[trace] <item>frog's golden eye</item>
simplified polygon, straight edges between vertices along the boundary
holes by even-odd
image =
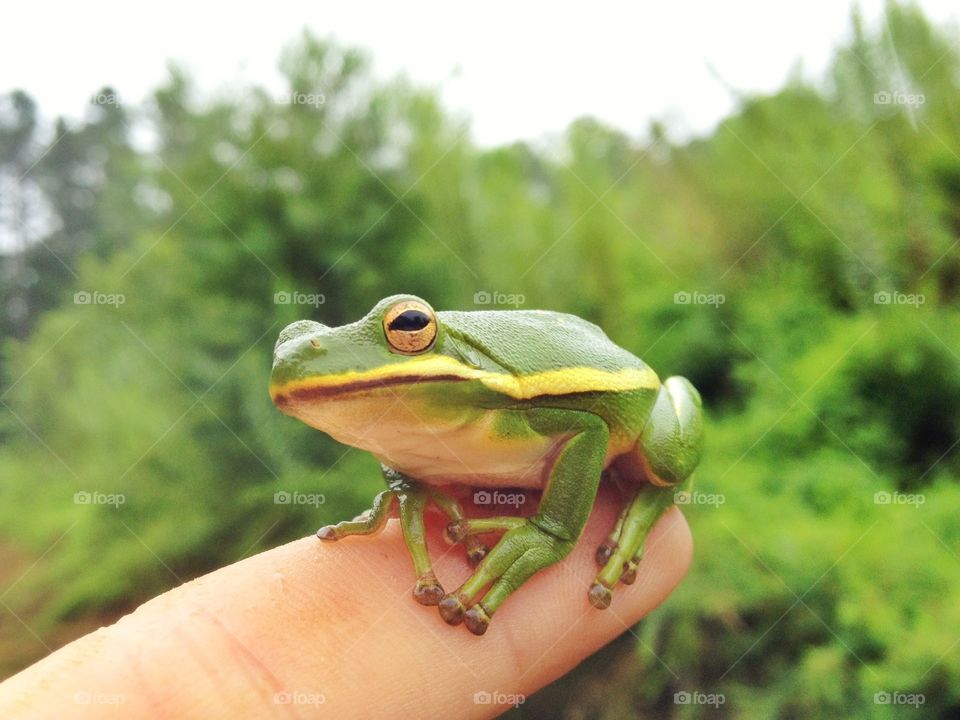
[[[383,324],[385,335],[392,350],[405,354],[418,354],[431,348],[437,336],[437,324],[435,315],[432,309],[424,303],[416,301],[401,301],[391,307],[384,315]]]

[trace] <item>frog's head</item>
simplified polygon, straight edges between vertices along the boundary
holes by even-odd
[[[436,313],[425,300],[409,295],[397,295],[382,300],[360,321],[338,327],[329,327],[317,322],[299,320],[283,329],[275,346],[270,391],[273,401],[282,411],[340,439],[357,444],[357,439],[373,422],[403,422],[401,408],[417,413],[426,397],[436,398],[445,383],[475,379],[478,371],[449,355],[443,350],[444,332]]]

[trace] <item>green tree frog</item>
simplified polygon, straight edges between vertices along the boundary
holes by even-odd
[[[407,294],[382,299],[363,319],[337,328],[302,320],[283,329],[275,346],[269,394],[279,409],[346,444],[369,451],[379,460],[388,487],[359,518],[320,528],[317,536],[325,542],[377,532],[396,514],[417,575],[412,595],[423,605],[436,605],[444,621],[482,635],[501,604],[534,573],[563,559],[577,542],[591,511],[602,477],[618,483],[625,499],[613,529],[595,553],[600,570],[588,592],[589,603],[602,610],[610,605],[615,584],[634,582],[646,536],[660,515],[673,504],[676,486],[688,479],[700,460],[703,443],[702,403],[697,390],[683,377],[660,378],[642,360],[613,343],[599,327],[571,314],[534,310],[435,312],[425,300]],[[445,592],[434,573],[425,539],[424,510],[435,506],[450,519],[444,535],[449,543],[462,543],[474,569],[472,576],[453,592]],[[465,518],[461,504],[445,490],[455,484],[489,491],[508,488],[541,491],[535,515]],[[502,534],[489,551],[481,538]]]

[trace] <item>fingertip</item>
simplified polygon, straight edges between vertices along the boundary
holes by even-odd
[[[329,583],[335,573],[352,572],[363,596],[349,604],[318,587],[317,608],[323,608],[324,618],[317,620],[315,642],[297,644],[303,663],[297,674],[302,677],[323,678],[329,704],[323,710],[349,713],[361,705],[365,711],[385,717],[449,714],[451,706],[464,717],[487,717],[507,710],[509,701],[528,696],[573,668],[586,657],[625,632],[665,600],[687,574],[692,558],[693,544],[690,529],[682,513],[674,506],[662,515],[650,533],[634,584],[616,586],[610,606],[602,611],[590,605],[588,594],[599,569],[595,560],[596,549],[610,531],[621,502],[615,491],[603,488],[579,543],[565,560],[534,575],[505,601],[482,636],[473,635],[464,624],[449,626],[436,608],[417,605],[412,596],[413,576],[398,524],[393,520],[379,538],[353,538],[334,547],[326,545],[314,549],[318,573],[310,582]],[[461,546],[447,547],[442,540],[442,521],[429,524],[429,540],[437,576],[447,592],[455,590],[473,571]],[[382,690],[375,699],[368,691],[372,681]],[[325,658],[314,665],[318,652]]]
[[[614,522],[619,503],[613,492],[603,490],[582,537],[568,558],[536,574],[505,601],[481,638],[444,622],[436,608],[419,605],[412,595],[416,579],[396,520],[378,536],[323,543],[312,536],[255,556],[187,584],[151,601],[117,624],[53,654],[0,691],[0,707],[24,707],[17,698],[29,698],[34,709],[51,708],[51,691],[72,716],[94,716],[102,707],[77,705],[73,697],[124,697],[124,712],[154,716],[182,716],[201,707],[206,717],[233,717],[254,710],[263,717],[285,717],[293,709],[305,717],[324,715],[396,717],[446,715],[489,718],[573,668],[580,661],[627,630],[666,599],[687,572],[692,558],[692,537],[682,513],[672,507],[652,529],[634,584],[615,587],[610,607],[599,611],[588,602],[588,591],[597,573],[596,549]],[[446,547],[438,523],[428,533],[437,576],[447,591],[453,590],[473,572],[461,546]],[[22,711],[22,717],[44,716]]]

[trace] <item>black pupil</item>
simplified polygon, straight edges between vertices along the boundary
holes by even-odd
[[[408,331],[415,331],[420,330],[427,326],[430,322],[430,317],[425,313],[419,310],[406,310],[400,314],[390,322],[389,329],[393,330]]]

